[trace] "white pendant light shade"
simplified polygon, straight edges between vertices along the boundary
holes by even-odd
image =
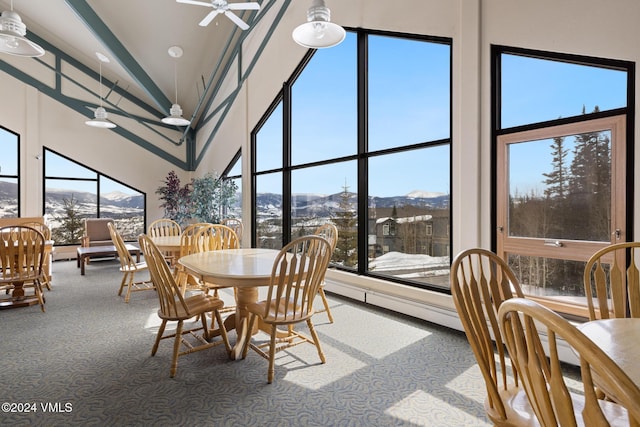
[[[332,47],[337,45],[343,41],[346,35],[346,31],[340,26],[334,23],[330,22],[330,11],[325,5],[324,0],[313,0],[312,5],[307,12],[307,22],[294,29],[292,36],[295,42],[304,47],[318,49]]]
[[[173,104],[170,110],[170,115],[162,119],[162,122],[166,124],[180,126],[186,126],[190,124],[190,121],[182,117],[183,112],[179,104]]]
[[[115,128],[116,124],[108,120],[107,119],[108,114],[103,107],[98,107],[95,111],[95,118],[91,120],[86,121],[85,124],[92,127],[103,128]]]
[[[170,112],[170,116],[164,117],[161,121],[166,124],[177,126],[186,126],[190,125],[190,121],[182,117],[183,112],[181,107],[178,103],[177,76],[177,66],[178,65],[174,64],[174,73],[175,95],[175,103],[171,105]],[[169,54],[172,58],[177,59],[181,57],[183,53],[183,49],[178,46],[173,46],[168,49]]]
[[[12,10],[10,11],[3,11],[0,15],[0,52],[7,53],[13,55],[27,57],[35,57],[44,56],[45,50],[37,44],[29,40],[25,37],[26,33],[26,27],[17,13]]]
[[[94,119],[89,120],[84,122],[87,125],[93,127],[100,128],[104,128],[111,129],[116,127],[116,124],[112,122],[107,119],[108,114],[104,107],[102,106],[103,102],[102,93],[102,63],[104,62],[108,63],[109,59],[104,55],[96,51],[96,55],[100,61],[99,76],[99,80],[100,106],[95,110],[94,115]]]

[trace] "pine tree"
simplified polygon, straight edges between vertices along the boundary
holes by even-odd
[[[74,244],[79,243],[84,231],[84,218],[80,216],[78,204],[72,193],[71,199],[63,198],[63,215],[59,216],[54,216],[54,219],[60,222],[60,226],[56,227],[52,230],[52,239],[58,244]]]
[[[548,198],[561,200],[565,199],[568,185],[568,175],[566,163],[566,158],[569,150],[564,147],[564,137],[555,137],[551,146],[552,152],[552,171],[549,173],[543,173],[543,176],[547,179],[543,182],[546,184],[545,194]]]
[[[338,230],[338,239],[332,260],[345,266],[352,267],[357,264],[357,211],[353,209],[351,201],[352,195],[348,191],[348,186],[344,185],[343,190],[339,197],[338,208],[332,215],[331,220],[336,226]]]

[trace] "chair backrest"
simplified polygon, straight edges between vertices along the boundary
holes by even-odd
[[[189,317],[189,311],[172,272],[161,252],[153,242],[149,236],[141,234],[138,240],[150,273],[150,277],[156,289],[160,304],[160,310],[166,317],[178,317],[185,314]]]
[[[182,231],[180,225],[176,221],[169,219],[157,219],[151,223],[148,228],[148,235],[152,237],[175,236],[179,236]]]
[[[615,403],[600,401],[596,394],[592,375],[597,375],[599,384],[616,395],[616,403],[626,408],[630,417],[640,422],[640,390],[618,365],[614,362],[598,347],[575,327],[558,314],[534,301],[522,298],[515,298],[503,303],[499,310],[499,317],[511,359],[520,374],[521,382],[539,421],[543,426],[607,425],[607,414],[612,413],[616,416],[623,412]],[[583,394],[585,400],[576,405],[579,401],[571,395],[562,370],[563,366],[558,356],[558,343],[560,339],[567,343],[579,358],[583,388],[577,395]],[[543,347],[537,327],[544,328],[548,342],[548,353]]]
[[[49,227],[45,224],[41,222],[31,221],[33,222],[27,222],[20,224],[23,225],[28,226],[34,228],[42,233],[46,241],[47,240],[51,240],[51,231]]]
[[[318,236],[303,236],[292,241],[280,250],[274,261],[270,283],[266,299],[271,303],[266,305],[264,316],[268,317],[270,309],[274,307],[280,308],[275,318],[275,322],[294,323],[309,318],[313,313],[313,301],[323,280],[331,255],[331,248],[327,240]]]
[[[115,222],[110,218],[85,218],[85,227],[84,236],[89,238],[90,243],[110,244],[111,238],[109,230],[107,224]]]
[[[198,252],[197,247],[195,244],[195,238],[200,228],[205,227],[212,225],[209,223],[194,223],[187,226],[182,230],[180,242],[180,257],[182,257],[194,253]]]
[[[239,242],[243,241],[242,240],[243,230],[243,224],[241,220],[237,218],[224,218],[221,222],[222,225],[225,225],[233,229],[237,236]]]
[[[227,226],[219,224],[210,224],[201,227],[197,230],[192,241],[191,253],[217,250],[224,249],[239,249],[239,243],[238,238],[234,230]]]
[[[513,272],[506,263],[493,252],[479,248],[464,250],[456,256],[451,266],[450,277],[452,295],[460,319],[485,381],[489,405],[500,420],[507,421],[507,411],[500,395],[500,386],[504,391],[508,386],[507,375],[509,371],[505,358],[505,346],[498,322],[498,308],[505,300],[515,297],[524,297],[519,283]],[[517,372],[513,371],[514,380],[517,384]],[[499,354],[496,361],[495,350]]]
[[[639,271],[640,263],[640,242],[627,242],[610,245],[596,252],[587,262],[584,273],[584,283],[590,320],[613,318],[640,317],[640,275]]]
[[[133,257],[127,249],[126,244],[123,239],[121,235],[116,228],[115,223],[108,223],[107,226],[109,230],[111,239],[113,243],[116,248],[121,265],[124,268],[128,267],[131,268],[135,268],[136,263]]]
[[[334,224],[330,223],[325,223],[319,227],[315,230],[314,234],[325,238],[330,242],[332,252],[334,251],[337,244],[338,238],[338,229]]]
[[[5,282],[18,281],[30,281],[42,277],[43,273],[43,264],[45,253],[45,239],[42,233],[33,227],[20,225],[0,228],[0,280]]]

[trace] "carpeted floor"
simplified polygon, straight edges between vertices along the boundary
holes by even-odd
[[[317,314],[314,319],[327,359],[327,364],[320,364],[315,348],[310,345],[301,345],[277,356],[274,384],[266,384],[267,361],[251,351],[245,360],[230,361],[222,345],[180,358],[176,378],[169,378],[172,342],[164,340],[154,358],[150,354],[159,321],[156,315],[158,301],[154,291],[134,293],[128,305],[116,294],[121,278],[118,261],[92,262],[82,277],[73,260],[53,263],[53,291],[45,291],[47,312],[43,314],[38,306],[0,311],[0,338],[3,363],[0,369],[0,399],[3,403],[0,426],[134,425],[176,426],[489,426],[483,410],[484,384],[464,334],[425,322],[329,295],[335,324],[328,324],[325,314]],[[230,290],[224,297],[231,303],[232,295]]]

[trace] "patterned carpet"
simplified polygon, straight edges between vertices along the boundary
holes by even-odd
[[[221,346],[180,358],[176,378],[170,379],[171,342],[164,340],[154,358],[150,354],[159,321],[156,315],[158,304],[154,291],[134,293],[128,305],[116,293],[121,278],[117,261],[92,262],[82,277],[74,261],[58,261],[53,264],[53,291],[45,291],[47,312],[43,314],[38,306],[0,311],[1,326],[0,335],[3,363],[0,369],[1,401],[12,404],[0,414],[0,426],[147,426],[489,426],[483,410],[484,385],[468,343],[462,333],[337,297],[328,295],[336,322],[329,325],[324,314],[316,314],[315,322],[328,362],[322,366],[313,345],[303,345],[277,355],[274,384],[266,384],[267,361],[251,351],[245,360],[231,361]]]

